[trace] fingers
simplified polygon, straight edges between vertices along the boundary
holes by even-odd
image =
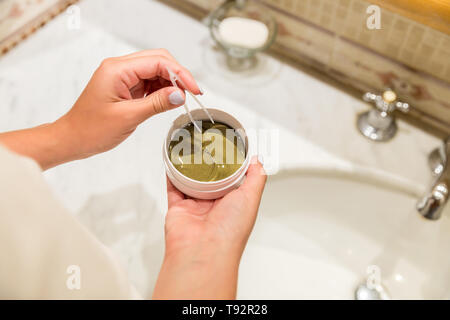
[[[166,87],[156,91],[142,99],[136,100],[132,103],[137,120],[139,123],[156,114],[164,112],[177,107],[183,105],[185,101],[185,95],[183,91],[174,87]],[[127,112],[131,111],[128,107]]]
[[[134,87],[140,79],[150,79],[158,76],[170,81],[170,77],[166,67],[170,67],[181,79],[186,86],[186,89],[195,94],[200,94],[201,90],[193,77],[189,71],[174,60],[169,59],[163,56],[156,56],[142,56],[120,61],[118,62],[121,67],[119,69],[124,74],[131,73],[135,73],[137,77],[136,81],[133,85]]]
[[[184,194],[182,193],[174,187],[169,178],[166,175],[167,186],[168,206],[169,209],[175,204],[185,199]]]
[[[261,163],[258,161],[256,156],[254,156],[248,169],[245,181],[241,186],[240,189],[246,193],[250,199],[254,200],[258,206],[264,189],[267,178],[267,176]]]
[[[162,48],[160,49],[154,49],[144,50],[136,52],[126,55],[118,57],[116,58],[122,60],[139,57],[152,56],[163,56],[172,61],[177,62],[176,60],[170,53],[167,49]]]
[[[141,52],[141,53],[129,55],[129,58],[109,58],[103,61],[99,69],[106,73],[107,78],[112,78],[116,81],[123,83],[130,89],[137,85],[140,80],[151,79],[156,77],[160,77],[170,81],[170,78],[167,69],[169,67],[179,76],[186,86],[186,89],[190,91],[194,94],[200,94],[201,91],[195,80],[189,71],[178,63],[174,58],[165,54],[163,55],[149,55]]]

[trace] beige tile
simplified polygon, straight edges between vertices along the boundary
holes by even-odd
[[[406,33],[411,25],[412,24],[408,22],[408,20],[400,18],[398,18],[394,21],[393,28],[394,28],[399,32]]]
[[[387,39],[389,32],[390,31],[383,29],[379,29],[381,30],[373,30],[372,33],[372,37],[370,45],[371,47],[372,48],[379,52],[382,52],[385,48],[387,43]]]
[[[350,6],[351,0],[339,0],[339,5],[343,6],[348,7]]]
[[[359,30],[352,25],[347,25],[344,30],[344,36],[345,36],[351,39],[356,40],[358,33]]]
[[[436,49],[432,46],[428,45],[424,43],[420,46],[419,52],[418,54],[424,57],[430,58],[434,52],[435,50]]]
[[[283,0],[265,0],[268,2],[278,7],[281,7],[282,1]]]
[[[292,35],[299,41],[301,41],[301,39],[308,39],[309,31],[312,27],[311,27],[296,20],[292,19],[284,19],[283,22],[284,26],[289,32]]]
[[[352,58],[346,55],[339,51],[338,51],[333,54],[333,59],[330,63],[330,67],[344,74],[349,75],[355,74],[357,72],[355,64]]]
[[[384,29],[392,26],[393,22],[395,18],[394,14],[387,10],[383,9],[381,11],[381,27]]]
[[[352,11],[360,15],[365,15],[367,7],[367,6],[363,1],[355,0],[354,1],[352,5]]]
[[[441,42],[439,41],[443,38],[444,34],[440,32],[434,30],[430,28],[427,28],[425,34],[423,38],[423,42],[428,45],[431,46],[436,46],[436,45]]]
[[[340,6],[336,9],[336,10],[335,14],[337,19],[341,20],[345,20],[347,16],[348,9],[344,7]]]
[[[315,1],[310,1],[310,7],[311,9],[315,8],[316,9],[320,9],[322,6],[322,0],[313,0]]]
[[[447,64],[448,61],[450,64],[450,57],[449,53],[448,53],[441,48],[441,49],[436,51],[433,57],[433,60],[437,61],[444,64]]]
[[[410,50],[414,50],[418,48],[421,43],[420,39],[418,39],[416,35],[412,34],[412,32],[410,32],[406,37],[405,43],[404,46]]]
[[[450,36],[448,35],[444,35],[443,41],[442,44],[442,50],[443,50],[449,54],[450,56]]]
[[[312,28],[308,34],[310,45],[307,52],[309,55],[318,61],[326,65],[330,62],[330,58],[334,48],[335,38],[332,36],[316,29]]]
[[[418,68],[422,70],[426,70],[431,57],[434,51],[434,48],[424,44],[422,44],[417,51],[416,55],[415,56],[414,63]]]
[[[430,73],[437,76],[443,75],[445,70],[444,68],[444,64],[440,62],[432,60],[429,64],[428,63]]]
[[[393,58],[396,58],[399,53],[400,47],[400,45],[395,43],[387,43],[386,46],[385,50],[385,54]]]
[[[411,66],[413,66],[414,60],[414,55],[415,55],[414,51],[404,50],[402,50],[400,54],[400,59],[404,62]]]
[[[332,22],[331,29],[331,30],[337,34],[342,35],[344,35],[346,26],[347,25],[345,19],[339,19],[335,17]]]
[[[301,17],[306,17],[308,13],[308,5],[306,1],[296,1],[295,14]]]
[[[450,64],[447,65],[447,70],[444,78],[445,78],[446,81],[450,83]],[[449,96],[449,100],[450,102],[450,98]]]
[[[373,37],[375,33],[375,30],[368,30],[366,29],[361,32],[360,33],[358,37],[358,41],[363,44],[367,46],[369,46]]]
[[[326,14],[322,14],[320,18],[320,25],[325,28],[330,29],[331,25],[331,20],[332,22],[331,15]]]
[[[308,18],[308,20],[319,24],[320,23],[320,19],[321,15],[320,14],[320,10],[316,7],[311,7],[309,13],[307,20]]]
[[[283,8],[291,12],[294,10],[295,2],[298,2],[294,0],[284,0],[283,4]]]
[[[211,1],[205,0],[186,0],[186,2],[189,2],[194,4],[198,6],[207,10],[212,10],[218,7],[221,3],[220,1],[215,0]]]
[[[322,12],[328,14],[328,15],[332,15],[336,9],[335,10],[336,5],[335,1],[326,0],[322,0],[324,1],[322,5]]]
[[[390,42],[394,42],[400,45],[405,41],[407,34],[406,30],[403,30],[392,27],[392,28],[390,32],[388,41]],[[397,22],[394,22],[394,26],[395,24]]]
[[[411,33],[410,33],[413,38],[414,36],[416,40],[420,41],[423,39],[425,32],[425,27],[418,24],[413,24],[411,29]]]

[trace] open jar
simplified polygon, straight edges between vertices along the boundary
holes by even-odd
[[[206,114],[199,109],[190,112],[203,132],[197,132],[191,122],[187,114],[183,114],[175,119],[168,133],[163,146],[163,159],[167,175],[174,186],[188,196],[199,199],[216,199],[222,197],[240,185],[243,180],[250,163],[248,137],[242,125],[235,117],[221,110],[208,108],[208,110],[215,122],[214,126],[209,120]]]

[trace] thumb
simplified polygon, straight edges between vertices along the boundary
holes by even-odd
[[[156,114],[167,111],[182,105],[185,103],[185,95],[183,91],[177,88],[173,87],[166,87],[156,91],[142,99],[138,102],[136,108],[137,113],[145,119]]]

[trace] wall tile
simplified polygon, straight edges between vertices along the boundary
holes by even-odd
[[[380,90],[389,85],[399,92],[399,96],[424,114],[423,118],[424,122],[434,124],[450,132],[450,36],[420,24],[383,8],[381,12],[381,30],[368,30],[366,26],[366,10],[370,3],[364,0],[260,0],[262,4],[266,4],[280,24],[280,31],[276,44],[276,49],[294,58],[310,64],[336,78],[362,90]],[[205,0],[174,0],[181,2],[190,2],[209,10],[217,5],[220,0],[209,1]]]

